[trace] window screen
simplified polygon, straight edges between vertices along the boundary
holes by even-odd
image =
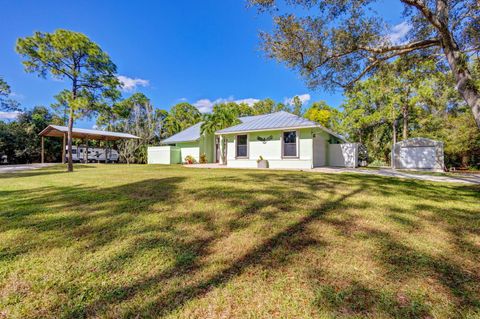
[[[284,132],[283,135],[283,156],[286,157],[296,157],[297,155],[297,135],[296,131],[290,131],[288,132]]]
[[[247,135],[239,135],[237,136],[236,151],[236,156],[239,157],[247,157]]]

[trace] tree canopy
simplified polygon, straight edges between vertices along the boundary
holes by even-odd
[[[116,130],[129,133],[141,138],[139,139],[127,139],[118,141],[117,145],[120,156],[128,163],[136,162],[139,163],[146,163],[147,159],[147,147],[159,142],[164,121],[166,114],[160,110],[155,109],[149,98],[142,93],[136,93],[131,96],[115,104],[114,108],[114,112],[117,116],[115,121],[107,123]]]
[[[325,127],[330,129],[337,130],[339,125],[340,116],[340,112],[336,109],[330,106],[324,101],[320,101],[318,102],[314,102],[306,112],[305,111],[304,117],[310,120],[318,123]]]
[[[18,163],[30,163],[39,161],[41,155],[40,138],[38,134],[49,124],[61,124],[61,119],[49,111],[46,107],[41,106],[37,106],[32,109],[20,113],[17,119],[11,122],[4,122],[0,121],[0,156],[7,156],[8,162],[13,164]],[[60,159],[61,149],[61,143],[59,139],[47,139],[45,142],[46,156],[49,161],[56,161]]]
[[[6,81],[4,79],[0,78],[0,110],[14,111],[18,110],[19,106],[19,103],[11,98],[11,91],[10,87]]]
[[[370,159],[388,163],[392,146],[397,139],[405,139],[411,137],[425,137],[443,141],[444,145],[446,164],[450,166],[463,166],[476,165],[480,159],[480,132],[475,125],[471,110],[452,85],[455,81],[451,73],[437,68],[429,62],[418,63],[415,69],[403,68],[405,61],[399,60],[385,66],[375,75],[363,81],[358,82],[347,93],[343,106],[343,110],[340,132],[348,136],[351,141],[364,143],[367,147]],[[398,134],[400,123],[403,123],[402,134]]]
[[[283,62],[300,73],[311,87],[322,86],[326,88],[342,87],[347,88],[365,76],[373,74],[384,64],[397,57],[415,54],[426,59],[437,57],[441,63],[448,65],[455,80],[455,86],[472,111],[478,127],[480,128],[480,96],[478,84],[472,77],[473,71],[468,63],[472,55],[478,55],[480,48],[480,26],[479,21],[480,3],[476,0],[399,0],[404,6],[403,18],[411,27],[410,32],[400,41],[391,37],[392,27],[373,8],[380,0],[297,0],[293,1],[259,0],[250,0],[250,3],[262,9],[275,9],[275,30],[270,33],[262,33],[263,47],[269,56]],[[277,6],[277,2],[285,2],[293,6],[302,6],[308,12],[298,16],[286,6]]]
[[[165,131],[168,136],[173,135],[201,121],[202,116],[199,110],[194,106],[186,102],[182,102],[173,106],[165,120]]]

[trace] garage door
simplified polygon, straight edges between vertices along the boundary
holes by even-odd
[[[435,167],[435,158],[436,160],[435,151],[435,147],[402,147],[400,150],[400,162],[402,168],[409,168],[413,169],[418,168],[422,169],[433,168]]]

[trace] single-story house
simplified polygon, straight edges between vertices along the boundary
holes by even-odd
[[[270,168],[288,168],[307,169],[324,166],[342,166],[355,167],[358,163],[358,144],[348,144],[343,137],[317,123],[287,112],[281,111],[276,113],[238,118],[241,123],[218,131],[214,134],[202,135],[200,131],[200,123],[193,126],[161,142],[170,145],[149,148],[149,163],[161,163],[166,164],[182,162],[187,155],[192,155],[197,161],[202,153],[206,154],[207,162],[224,164],[228,167],[243,168],[252,168],[257,167],[257,161],[261,158],[267,161]]]

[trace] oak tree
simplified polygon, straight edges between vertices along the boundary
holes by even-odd
[[[480,129],[480,94],[478,84],[472,77],[473,71],[469,62],[472,55],[478,55],[480,51],[480,2],[476,0],[399,0],[404,6],[403,19],[412,27],[405,38],[397,41],[391,37],[392,27],[374,10],[379,0],[249,0],[250,3],[262,9],[274,9],[276,29],[270,33],[261,33],[264,48],[269,56],[285,63],[290,67],[297,70],[304,76],[311,87],[321,86],[331,88],[338,86],[348,88],[359,79],[376,71],[382,64],[400,56],[415,54],[426,58],[439,57],[450,69],[455,79],[455,87],[471,109],[477,125]],[[307,14],[297,15],[289,11],[289,5],[307,8]],[[288,6],[276,6],[280,2],[286,2]]]

